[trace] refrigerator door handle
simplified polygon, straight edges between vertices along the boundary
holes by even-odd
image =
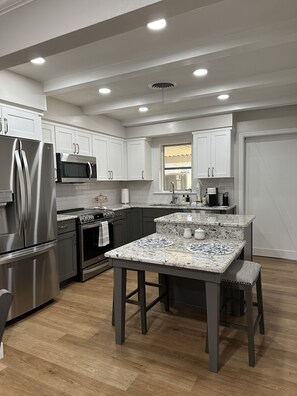
[[[18,206],[19,222],[19,234],[21,234],[23,228],[25,215],[26,208],[25,207],[25,185],[20,156],[18,151],[16,150],[15,149],[14,154],[15,160],[17,168],[19,182],[20,190],[20,205]]]
[[[29,172],[29,168],[26,154],[24,150],[21,150],[22,158],[24,166],[26,183],[27,196],[27,200],[26,205],[27,203],[26,218],[26,226],[28,230],[30,223],[31,219],[32,203],[31,184],[30,176]]]

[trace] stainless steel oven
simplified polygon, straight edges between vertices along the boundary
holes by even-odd
[[[84,281],[109,269],[110,267],[108,260],[104,255],[105,253],[113,248],[113,223],[114,211],[103,209],[88,209],[78,208],[75,209],[63,211],[63,213],[73,214],[77,214],[77,234],[78,274],[78,278],[80,281]],[[104,221],[108,222],[109,237],[110,243],[105,246],[98,246],[100,224]]]
[[[78,260],[79,266],[78,270],[79,278],[82,282],[110,268],[108,259],[103,255],[113,247],[112,233],[112,218],[102,218],[104,219],[99,219],[85,223],[78,222],[78,239],[79,255]],[[103,220],[108,222],[109,235],[110,243],[105,246],[98,246],[100,224]]]

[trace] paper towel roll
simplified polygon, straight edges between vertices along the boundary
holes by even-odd
[[[123,188],[121,191],[121,203],[124,204],[128,204],[129,202],[129,192],[128,188]]]

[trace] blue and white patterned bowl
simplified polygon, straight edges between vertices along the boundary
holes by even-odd
[[[214,242],[206,242],[202,243],[193,243],[187,246],[186,249],[194,253],[198,253],[208,255],[223,255],[232,253],[235,249],[233,247],[227,244],[218,243]]]
[[[158,248],[170,246],[174,243],[166,238],[145,238],[135,242],[139,247],[154,248]]]

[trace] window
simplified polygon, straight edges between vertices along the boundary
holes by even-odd
[[[175,187],[176,192],[177,190],[183,191],[192,188],[192,148],[191,144],[182,144],[178,145],[169,145],[163,146],[163,191],[169,191],[171,186],[171,182],[173,182]]]

